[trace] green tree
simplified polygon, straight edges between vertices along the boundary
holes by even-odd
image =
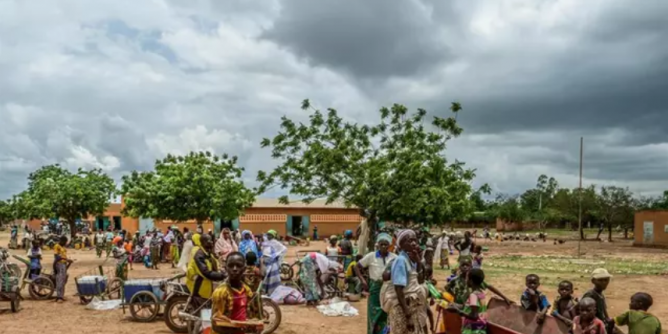
[[[543,174],[537,180],[535,188],[525,191],[520,197],[521,203],[523,208],[531,217],[539,222],[540,228],[544,228],[549,223],[560,221],[560,213],[552,207],[555,194],[559,191],[558,183],[555,178],[547,176]]]
[[[632,224],[635,210],[633,193],[628,188],[624,188],[613,186],[602,186],[600,192],[600,194],[598,198],[601,217],[608,227],[608,240],[612,242],[612,230],[613,224],[626,225]]]
[[[10,201],[8,201],[0,200],[0,226],[11,223],[15,218],[15,217],[12,206]]]
[[[42,167],[28,176],[28,189],[15,197],[15,213],[22,218],[48,218],[57,217],[64,220],[69,224],[71,236],[74,237],[76,231],[75,224],[77,219],[103,215],[116,192],[115,183],[111,178],[98,169],[88,171],[80,169],[74,174],[56,164]]]
[[[255,197],[254,192],[246,187],[241,179],[243,168],[237,166],[237,157],[219,156],[206,152],[192,152],[185,156],[168,156],[162,160],[155,161],[155,171],[139,172],[135,171],[123,177],[121,193],[124,197],[125,205],[123,213],[132,217],[147,217],[182,222],[193,218],[199,223],[212,219],[230,220],[238,217],[244,210],[253,204]]]
[[[529,216],[528,212],[522,207],[521,201],[519,196],[511,196],[500,194],[496,197],[495,202],[491,207],[490,212],[492,212],[495,216],[508,222],[512,222],[523,223]]]
[[[282,117],[279,133],[271,139],[265,138],[262,142],[262,147],[271,147],[272,157],[280,161],[278,167],[269,172],[262,171],[257,174],[261,192],[276,186],[289,190],[291,194],[300,196],[305,203],[318,198],[326,198],[327,204],[341,199],[347,206],[356,206],[369,223],[373,232],[379,219],[406,224],[417,223],[431,225],[440,225],[452,220],[467,217],[472,207],[468,201],[472,190],[470,183],[474,176],[474,171],[464,167],[464,163],[457,161],[449,163],[445,156],[446,144],[450,139],[459,136],[462,132],[454,117],[444,118],[436,117],[430,122],[426,121],[427,111],[420,109],[410,115],[406,107],[396,104],[389,108],[380,108],[380,121],[375,125],[362,125],[344,121],[333,108],[326,115],[312,108],[309,101],[302,102],[302,110],[312,110],[308,124],[296,123],[286,117]],[[452,103],[451,110],[453,116],[462,109],[459,103]],[[288,196],[282,196],[281,202],[288,202]]]

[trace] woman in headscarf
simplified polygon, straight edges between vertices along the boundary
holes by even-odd
[[[442,270],[446,267],[450,270],[449,259],[449,249],[448,244],[449,246],[449,240],[447,232],[443,231],[441,236],[438,240],[435,252],[435,258],[439,259],[439,264]]]
[[[112,254],[116,262],[116,266],[115,275],[123,281],[127,280],[128,274],[128,254],[123,246],[123,238],[120,236],[116,236],[112,241]]]
[[[150,246],[150,250],[151,268],[157,270],[159,269],[158,264],[161,260],[161,250],[163,241],[162,238],[158,232],[154,232],[151,241]]]
[[[221,232],[220,236],[215,244],[215,253],[219,260],[222,266],[226,261],[226,259],[229,254],[238,250],[236,243],[231,236],[230,230],[228,228],[224,228]]]
[[[381,303],[383,308],[389,315],[389,326],[392,334],[424,334],[427,327],[426,289],[419,283],[417,267],[419,261],[419,246],[416,234],[413,230],[408,229],[400,231],[397,237],[400,253],[397,258],[392,264],[391,271],[391,281],[383,291]]]
[[[242,238],[241,242],[239,244],[239,252],[245,255],[250,252],[255,253],[257,259],[261,258],[258,250],[257,245],[254,239],[252,232],[248,230],[244,230],[241,234]]]
[[[143,261],[144,264],[146,268],[150,268],[152,267],[150,254],[150,250],[153,237],[149,231],[148,230],[143,238],[143,245],[142,249],[141,254]]]
[[[367,334],[381,334],[386,326],[387,322],[387,314],[381,309],[380,298],[380,293],[383,282],[382,275],[387,265],[398,256],[388,251],[389,247],[392,241],[392,237],[386,233],[380,233],[376,238],[377,251],[368,254],[361,259],[355,269],[358,277],[362,278],[362,285],[364,290],[368,290],[369,294],[367,309]],[[369,269],[369,281],[367,282],[361,274],[363,269]]]
[[[280,266],[283,256],[287,253],[287,248],[277,240],[278,235],[275,230],[269,230],[267,233],[267,241],[265,241],[262,247],[262,260],[264,268],[265,277],[264,282],[264,286],[266,294],[269,295],[280,285]]]

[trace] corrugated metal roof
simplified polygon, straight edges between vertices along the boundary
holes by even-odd
[[[326,199],[317,199],[312,202],[307,204],[300,200],[291,200],[289,204],[285,205],[280,203],[278,199],[268,198],[257,198],[252,207],[259,208],[328,208],[332,209],[339,208],[356,208],[354,207],[346,207],[343,201],[336,201],[330,204],[326,204]]]

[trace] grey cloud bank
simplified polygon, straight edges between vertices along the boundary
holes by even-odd
[[[489,182],[496,191],[515,193],[533,185],[538,174],[554,175],[565,186],[576,186],[579,136],[585,136],[585,183],[623,185],[646,195],[668,190],[668,24],[668,2],[658,0],[560,1],[313,1],[296,0],[255,2],[202,0],[193,2],[69,1],[2,1],[0,9],[0,199],[23,189],[27,173],[44,164],[57,162],[69,167],[102,168],[117,178],[133,169],[146,170],[163,154],[205,149],[239,155],[251,183],[257,170],[273,165],[268,153],[259,148],[259,140],[276,132],[281,115],[302,119],[307,117],[298,107],[302,98],[309,98],[319,106],[336,108],[351,121],[372,122],[380,106],[395,102],[441,114],[454,99],[462,102],[465,110],[460,116],[466,135],[452,142],[448,155],[478,169],[478,183]]]

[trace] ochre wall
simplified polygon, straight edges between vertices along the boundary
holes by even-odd
[[[250,230],[255,234],[265,233],[271,229],[275,230],[282,236],[286,236],[286,221],[288,216],[309,216],[309,223],[308,236],[312,238],[313,228],[317,224],[320,239],[335,234],[341,234],[348,229],[355,232],[361,221],[358,209],[352,208],[348,209],[344,208],[258,208],[252,207],[247,209],[243,215],[239,217],[239,229],[244,230]],[[132,234],[139,229],[139,219],[120,215],[121,210],[124,203],[116,203],[110,205],[104,216],[122,216],[122,228]],[[154,226],[163,231],[169,228],[175,222],[155,220]],[[196,222],[192,220],[178,223],[179,228],[187,227],[192,231],[196,229]],[[40,220],[32,220],[27,224],[34,229],[40,227]],[[208,221],[203,224],[204,231],[210,229],[214,230],[213,221]],[[94,217],[88,219],[93,222]]]
[[[668,223],[668,210],[649,210],[647,211],[640,211],[635,213],[634,222],[634,245],[639,246],[649,246],[668,247],[668,233],[664,232]],[[654,237],[652,242],[644,242],[644,222],[653,222],[654,226],[653,231]]]

